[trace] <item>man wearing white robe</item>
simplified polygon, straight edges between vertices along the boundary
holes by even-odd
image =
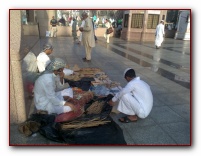
[[[84,27],[80,27],[79,29],[82,33],[82,42],[85,47],[85,51],[86,55],[84,59],[83,57],[83,61],[86,62],[91,62],[91,52],[93,47],[95,47],[94,31],[93,24],[92,25],[92,20],[89,18],[87,13],[85,12],[83,12],[82,15],[83,19],[85,22]]]
[[[141,118],[145,118],[150,114],[153,104],[153,96],[149,85],[145,82],[139,79],[141,78],[137,77],[136,77],[134,69],[129,68],[125,70],[124,75],[125,78],[128,82],[128,84],[108,102],[110,105],[114,106],[116,101],[119,101],[117,108],[117,110],[127,115],[124,117],[119,119],[119,121],[125,123],[137,121],[138,117]]]
[[[157,50],[161,45],[164,39],[164,33],[165,35],[164,28],[164,20],[160,20],[162,21],[157,25],[155,35],[155,44]]]
[[[39,54],[37,57],[37,64],[39,72],[41,72],[45,71],[46,66],[51,62],[51,61],[48,55],[49,55],[53,52],[53,48],[52,45],[48,44],[45,44],[43,47],[43,51],[40,53]]]
[[[107,29],[111,27],[111,26],[110,22],[106,19],[105,27],[107,28],[104,34],[104,38],[106,39],[106,43],[109,43],[110,34],[107,34]]]
[[[41,74],[35,82],[34,89],[34,102],[37,110],[47,111],[48,113],[49,114],[54,113],[59,114],[68,112],[72,111],[76,111],[74,105],[68,102],[67,101],[74,96],[69,92],[71,91],[66,91],[66,94],[62,94],[62,91],[69,88],[69,87],[68,83],[64,83],[64,75],[63,70],[66,65],[63,60],[59,58],[55,58],[50,62],[46,68],[46,70],[42,73]]]
[[[51,44],[46,44],[43,46],[43,50],[37,57],[37,63],[38,69],[40,73],[44,71],[45,71],[45,69],[47,66],[51,61],[49,57],[49,55],[53,52],[53,48]],[[66,68],[65,67],[63,71],[66,76],[68,76],[74,73],[73,70],[71,70]]]

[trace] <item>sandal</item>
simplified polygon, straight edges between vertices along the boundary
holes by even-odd
[[[129,119],[128,116],[126,116],[124,117],[119,119],[120,122],[124,123],[137,122],[137,119],[132,121],[132,120]],[[124,120],[121,120],[122,119]]]

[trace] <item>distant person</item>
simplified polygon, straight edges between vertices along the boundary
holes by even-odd
[[[97,38],[95,34],[95,32],[97,28],[96,23],[95,25],[95,21],[92,21],[93,25],[94,32],[94,36],[95,42],[97,42]]]
[[[96,15],[93,16],[93,21],[96,21],[97,19]]]
[[[45,71],[46,66],[51,62],[51,61],[48,55],[49,55],[53,52],[53,48],[52,45],[48,44],[45,44],[43,47],[43,49],[41,53],[39,53],[39,55],[37,57],[37,64],[39,72],[41,72]]]
[[[80,44],[82,40],[82,32],[80,32],[79,40],[78,44]],[[82,22],[80,27],[84,27],[85,23],[85,20],[82,18],[81,17]]]
[[[95,23],[98,27],[99,23],[99,18],[97,18],[95,22]]]
[[[107,29],[111,27],[112,27],[112,26],[108,20],[109,19],[106,19],[105,26],[107,28],[104,34],[104,36],[106,40],[107,43],[109,43],[110,34],[107,34]]]
[[[103,16],[102,21],[102,27],[106,26],[105,25],[105,20]]]
[[[51,37],[56,37],[57,33],[56,35],[57,31],[57,21],[53,15],[52,18],[50,22],[51,27],[52,25],[51,30]]]
[[[66,22],[63,16],[62,16],[60,20],[59,19],[59,23],[61,23],[61,26],[65,26],[66,24]]]
[[[80,27],[79,29],[82,33],[82,42],[85,47],[85,51],[86,55],[84,59],[83,57],[83,61],[86,62],[91,62],[91,52],[93,47],[95,47],[95,44],[94,33],[92,20],[89,18],[87,13],[85,12],[83,12],[82,15],[83,19],[85,22],[84,27]]]
[[[142,80],[140,80],[140,77],[136,77],[136,75],[134,69],[128,68],[124,71],[124,77],[128,83],[127,84],[124,88],[113,97],[108,103],[112,106],[114,106],[116,101],[119,101],[117,108],[117,110],[127,115],[124,117],[119,119],[119,121],[125,123],[134,122],[138,120],[138,117],[144,119],[142,118],[146,118],[150,113],[152,109],[153,105],[153,96],[150,87],[147,83]]]
[[[47,111],[49,115],[53,113],[57,114],[66,113],[66,112],[75,111],[76,109],[72,103],[66,102],[72,98],[73,98],[72,89],[69,85],[68,83],[64,83],[64,75],[63,70],[66,65],[63,60],[59,58],[55,58],[50,62],[46,68],[46,70],[36,79],[34,87],[34,102],[37,110],[40,111]]]
[[[77,38],[78,40],[77,33],[78,29],[77,28],[77,17],[75,18],[73,18],[72,29],[72,34],[74,42],[76,42]]]
[[[155,43],[156,49],[159,49],[160,48],[162,43],[164,39],[165,32],[164,31],[164,20],[161,20],[159,24],[157,25],[155,35]]]

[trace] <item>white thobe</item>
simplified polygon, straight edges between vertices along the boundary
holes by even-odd
[[[108,22],[105,23],[106,28],[107,28],[105,33],[104,36],[106,38],[106,42],[109,43],[110,34],[107,34],[107,29],[111,27],[111,24]]]
[[[39,71],[40,72],[46,71],[45,70],[46,67],[51,61],[49,57],[45,52],[41,52],[37,57],[37,64]]]
[[[37,57],[37,65],[40,73],[44,71],[45,71],[46,66],[51,62],[50,58],[49,57],[45,52],[41,52]],[[73,74],[73,70],[71,70],[66,68],[65,67],[63,71],[66,76]]]
[[[133,79],[122,89],[122,90],[113,97],[112,101],[115,102],[119,99],[119,103],[117,107],[117,110],[125,114],[130,115],[136,115],[140,118],[146,118],[149,114],[150,113],[153,106],[153,96],[149,85],[145,82],[139,79],[141,78],[137,77]]]
[[[164,37],[163,37],[165,33],[164,30],[164,25],[161,23],[157,25],[155,35],[156,35],[155,38],[155,45],[159,47],[160,47],[164,39]]]
[[[85,22],[82,33],[82,40],[83,44],[85,47],[86,56],[86,60],[91,60],[91,55],[92,47],[95,47],[95,45],[94,33],[92,21],[88,16],[85,20]]]
[[[69,86],[68,84],[66,85],[61,84],[59,76],[54,75],[53,73],[48,73],[50,74],[44,74],[42,75],[36,80],[34,88],[34,102],[37,110],[43,110],[48,111],[48,114],[54,113],[59,114],[71,111],[71,108],[68,106],[64,106],[65,102],[63,98],[62,93],[63,89]],[[68,96],[70,95],[66,95],[64,96]],[[69,89],[71,89],[70,87]]]

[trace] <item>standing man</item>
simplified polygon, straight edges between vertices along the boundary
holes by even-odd
[[[90,62],[91,60],[91,53],[92,47],[95,47],[94,31],[93,24],[92,25],[92,21],[89,17],[88,19],[88,14],[85,12],[83,12],[82,15],[83,19],[85,22],[84,27],[80,27],[79,29],[82,33],[82,42],[85,47],[86,57],[84,58],[83,59],[84,62]]]
[[[50,22],[51,27],[52,25],[51,30],[51,37],[56,37],[57,27],[56,28],[57,24],[57,21],[53,15],[52,18]]]
[[[77,27],[77,17],[75,18],[73,18],[72,30],[72,34],[74,41],[74,42],[78,39],[77,34],[77,30],[78,32]]]
[[[155,43],[156,49],[160,49],[159,48],[161,45],[164,39],[165,32],[164,31],[164,20],[161,20],[159,24],[157,25],[155,35]]]
[[[126,123],[133,122],[137,121],[138,117],[141,118],[146,118],[150,113],[153,106],[153,96],[149,85],[145,82],[139,79],[141,78],[136,76],[134,69],[128,68],[124,71],[124,77],[128,83],[127,84],[124,88],[113,97],[108,103],[112,106],[114,106],[116,101],[119,100],[119,104],[118,105],[117,110],[125,114],[126,114],[126,116],[122,118],[119,119],[120,122]]]
[[[105,38],[107,43],[109,43],[110,34],[107,34],[107,29],[111,27],[111,25],[109,21],[107,20],[109,19],[106,19],[105,26],[107,28],[104,35]]]

